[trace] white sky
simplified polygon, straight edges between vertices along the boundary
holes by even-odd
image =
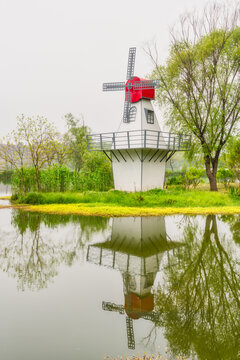
[[[23,113],[27,115],[43,115],[56,124],[61,133],[65,130],[64,114],[71,112],[77,116],[83,114],[87,125],[95,132],[102,132],[113,131],[117,129],[122,116],[124,96],[124,92],[102,93],[102,82],[125,81],[127,65],[128,49],[133,46],[137,47],[135,74],[142,77],[152,71],[152,65],[143,48],[147,42],[157,41],[159,53],[162,60],[167,56],[169,45],[169,28],[177,21],[180,14],[190,10],[202,8],[206,2],[202,0],[102,0],[96,1],[84,0],[0,0],[0,116],[1,126],[0,137],[6,134],[16,126],[16,116]]]

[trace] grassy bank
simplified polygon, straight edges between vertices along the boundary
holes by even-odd
[[[215,192],[196,190],[187,190],[175,188],[166,190],[154,190],[138,193],[128,193],[119,191],[97,192],[71,193],[30,193],[15,200],[17,204],[24,205],[24,209],[31,211],[37,211],[51,213],[74,214],[101,216],[153,216],[171,214],[210,214],[208,213],[221,214],[240,213],[240,199],[231,196],[226,192]]]
[[[130,193],[118,191],[98,192],[68,193],[30,193],[23,197],[18,198],[16,203],[25,204],[37,205],[56,204],[102,204],[106,205],[110,204],[119,206],[136,207],[198,207],[235,206],[240,205],[240,198],[232,197],[228,193],[193,190],[171,189],[173,190],[151,190],[146,192]]]
[[[110,205],[92,204],[52,204],[50,205],[31,205],[15,206],[26,211],[47,213],[52,214],[60,214],[64,215],[71,214],[75,214],[85,216],[94,216],[117,217],[140,216],[150,216],[173,215],[181,214],[190,215],[194,215],[219,214],[223,214],[227,215],[232,214],[240,214],[240,206],[210,207],[186,207],[182,208],[172,207],[157,207],[153,208],[149,207],[132,207],[120,206],[109,204]]]

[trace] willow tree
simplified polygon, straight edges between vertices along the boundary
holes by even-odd
[[[150,48],[148,52],[156,66],[151,77],[160,79],[160,86],[157,98],[160,104],[164,106],[168,123],[173,131],[192,133],[192,151],[203,155],[207,175],[210,183],[210,189],[215,192],[217,188],[216,176],[220,153],[236,127],[240,117],[240,30],[238,26],[240,18],[240,7],[238,3],[232,3],[231,6],[214,4],[205,8],[202,14],[189,14],[182,17],[178,29],[171,32],[172,42],[169,57],[164,65],[158,65],[157,56]]]

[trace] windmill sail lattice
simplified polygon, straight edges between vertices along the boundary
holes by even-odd
[[[134,73],[135,61],[136,53],[136,49],[137,48],[133,47],[129,49],[128,63],[127,72],[127,80],[130,80],[132,77]]]

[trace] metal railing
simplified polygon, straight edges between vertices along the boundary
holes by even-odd
[[[125,149],[137,149],[141,148],[158,149],[163,149],[175,151],[186,151],[189,149],[191,142],[191,136],[189,135],[169,133],[160,131],[148,130],[134,130],[132,131],[124,131],[118,132],[106,133],[87,135],[87,139],[88,149],[91,151],[105,151]]]

